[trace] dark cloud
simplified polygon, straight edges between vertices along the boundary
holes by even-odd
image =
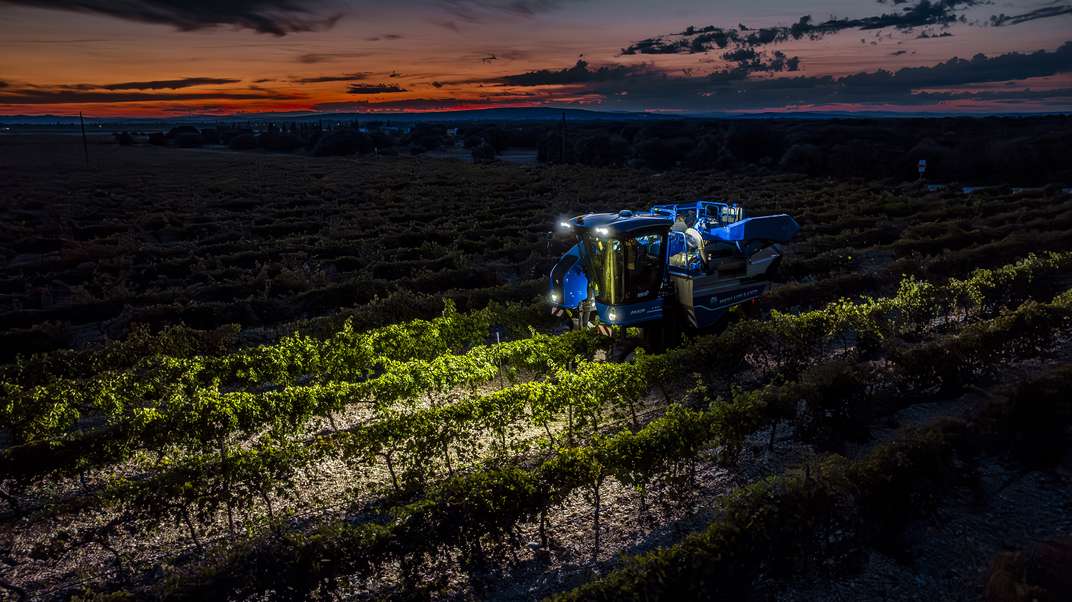
[[[987,0],[921,0],[900,10],[875,16],[855,19],[831,19],[817,24],[810,15],[803,16],[793,25],[753,29],[741,24],[735,27],[706,26],[701,28],[691,27],[678,33],[641,40],[621,50],[622,55],[698,53],[730,47],[745,47],[752,48],[790,40],[819,39],[827,35],[850,29],[871,30],[892,28],[906,30],[932,26],[948,26],[964,18],[957,12],[963,8],[984,4]],[[907,4],[906,0],[892,0],[892,4],[900,5]]]
[[[942,38],[953,37],[953,33],[946,31],[936,32],[924,31],[919,33],[916,37],[916,39],[927,39]],[[873,41],[872,44],[876,44]]]
[[[239,83],[243,80],[228,78],[192,77],[168,80],[158,80],[135,82],[125,82],[106,84],[83,83],[67,84],[52,86],[42,86],[27,84],[26,88],[48,90],[85,91],[121,91],[144,90],[175,90],[202,86],[223,85]]]
[[[135,82],[128,82],[90,86],[94,88],[113,91],[130,90],[143,90],[176,89],[208,85],[222,85],[238,83],[242,80],[235,79],[200,77],[191,77],[181,79]]]
[[[1016,90],[988,91],[936,91],[916,93],[912,98],[917,102],[946,102],[954,100],[991,101],[1007,101],[1030,100],[1069,103],[1072,99],[1072,87],[1063,89],[1041,90],[1022,89]]]
[[[783,71],[794,72],[799,71],[800,61],[800,57],[789,57],[780,51],[774,52],[774,58],[767,62],[765,66],[767,71]]]
[[[1017,15],[1007,15],[1003,13],[989,17],[991,25],[999,27],[1003,26],[1019,24],[1040,19],[1050,18],[1068,14],[1072,14],[1072,6],[1068,5],[1061,6],[1050,6],[1041,8],[1025,13]]]
[[[320,112],[387,112],[410,111],[439,111],[486,108],[506,106],[517,106],[521,104],[533,106],[547,103],[551,100],[551,96],[535,93],[507,93],[499,94],[491,93],[477,98],[465,99],[448,99],[418,98],[377,101],[356,101],[323,103],[314,105],[313,109]]]
[[[745,63],[758,58],[758,53],[755,49],[745,47],[739,49],[727,52],[722,55],[722,58],[731,62]]]
[[[356,112],[412,110],[417,111],[426,111],[447,110],[459,107],[464,102],[447,99],[429,99],[417,98],[375,103],[363,101],[339,102],[322,103],[314,105],[313,109],[319,112]]]
[[[100,38],[70,38],[66,39],[40,39],[18,40],[5,40],[4,45],[39,45],[43,44],[52,46],[57,45],[76,45],[98,43],[107,42],[111,42],[112,40]]]
[[[461,29],[457,22],[453,20],[434,20],[433,23],[445,29],[452,31],[456,33],[460,33]]]
[[[2,80],[0,80],[0,88],[6,88],[10,86],[11,85],[7,82]]]
[[[254,84],[255,85],[249,85],[247,89],[252,91],[267,92],[274,92],[272,89],[262,86]]]
[[[432,19],[431,22],[452,31],[460,32],[462,24],[478,24],[506,17],[517,17],[526,18],[553,11],[568,3],[568,0],[435,0],[436,4],[452,17],[448,19]]]
[[[507,61],[522,60],[534,57],[533,53],[527,50],[514,48],[501,48],[478,53],[461,55],[460,60],[467,62],[479,62],[487,64],[497,61]]]
[[[526,16],[530,16],[555,10],[565,3],[561,0],[507,0],[503,2],[497,2],[493,0],[483,0],[481,4],[494,7],[507,12]]]
[[[365,41],[371,42],[384,41],[388,41],[402,39],[403,36],[398,34],[386,34],[378,36],[373,36],[365,38]]]
[[[593,69],[589,69],[589,64],[583,60],[578,60],[573,67],[558,70],[548,69],[533,71],[515,75],[509,75],[487,81],[515,86],[562,85],[579,84],[608,81],[618,79],[622,79],[647,69],[647,66],[613,65],[608,65]]]
[[[571,88],[571,96],[583,95],[601,98],[603,108],[632,110],[655,108],[700,112],[754,110],[830,105],[862,105],[923,106],[958,100],[1032,102],[1057,106],[1063,101],[1066,108],[1070,105],[1063,93],[1039,91],[1028,94],[1018,90],[977,92],[966,90],[941,90],[991,82],[1012,81],[1072,72],[1072,41],[1053,51],[1040,51],[1029,53],[1012,53],[990,57],[978,55],[969,59],[953,59],[928,67],[913,67],[890,71],[881,70],[842,77],[793,77],[761,78],[750,77],[751,71],[738,67],[697,76],[677,76],[651,69],[636,71],[621,77],[583,83]],[[742,54],[734,57],[751,61],[751,55]]]
[[[219,113],[230,115],[234,114],[234,105],[206,103],[202,104],[185,104],[177,106],[170,106],[152,107],[156,110],[166,114],[178,114],[186,116],[192,113],[206,114]]]
[[[476,80],[468,83],[490,83],[511,86],[578,85],[618,81],[639,77],[667,77],[649,65],[605,65],[592,69],[584,59],[578,61],[573,67],[561,69],[546,69],[495,78],[488,80]],[[780,51],[769,53],[748,48],[743,48],[722,54],[723,59],[736,64],[731,68],[714,72],[707,76],[707,81],[718,82],[733,81],[745,79],[752,73],[763,72],[793,72],[799,70],[799,57],[789,57]]]
[[[366,79],[371,74],[364,72],[356,72],[354,73],[301,78],[292,78],[291,81],[300,84],[309,84],[333,82],[353,81]]]
[[[800,61],[799,57],[789,57],[781,51],[770,53],[747,47],[743,47],[722,54],[721,58],[727,62],[736,63],[735,67],[727,71],[717,72],[716,77],[730,76],[734,80],[738,75],[762,72],[794,72],[799,70]]]
[[[290,33],[322,30],[332,27],[342,15],[338,13],[323,14],[326,3],[321,0],[144,0],[0,0],[0,3],[104,15],[138,22],[170,25],[181,31],[190,31],[219,26],[227,26],[280,36]]]
[[[978,54],[970,59],[954,58],[931,67],[907,67],[894,72],[882,70],[875,72],[847,76],[839,80],[844,85],[857,88],[877,88],[907,91],[915,88],[958,85],[977,83],[1014,80],[1053,75],[1072,71],[1072,42],[1067,42],[1053,52],[1040,50],[1032,53],[1010,53],[993,57]]]
[[[555,10],[565,3],[561,0],[438,0],[438,4],[448,12],[460,19],[472,23],[481,22],[486,16],[503,13],[524,16],[530,16]]]
[[[363,95],[407,92],[407,90],[397,85],[380,83],[382,84],[351,84],[346,91],[350,94]]]
[[[339,52],[337,53],[311,53],[301,54],[296,57],[296,62],[304,64],[316,64],[336,61],[342,59],[358,58],[368,56],[369,53],[363,52]]]
[[[22,88],[20,89],[6,89],[0,92],[0,105],[41,105],[87,103],[110,103],[149,102],[207,100],[294,100],[302,97],[291,94],[286,94],[253,90],[244,92],[193,92],[189,93],[151,92],[95,91],[78,90],[66,88],[49,89],[37,88]]]

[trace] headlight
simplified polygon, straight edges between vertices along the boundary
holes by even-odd
[[[617,316],[615,311],[611,310],[608,314],[608,321],[612,322],[617,320]]]
[[[551,302],[556,303],[560,302],[559,301],[559,296],[556,292],[552,292],[551,294],[550,292],[550,298]]]

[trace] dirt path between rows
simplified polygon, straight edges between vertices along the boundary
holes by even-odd
[[[1025,548],[1033,543],[1072,535],[1072,450],[1067,450],[1062,462],[1052,470],[1030,471],[995,457],[980,458],[976,491],[958,489],[944,498],[932,514],[912,525],[905,534],[903,555],[897,558],[871,549],[859,573],[837,579],[827,579],[814,575],[805,575],[784,584],[771,597],[785,602],[930,600],[963,601],[982,599],[993,561],[1000,552]],[[984,405],[988,395],[985,390],[971,392],[956,400],[914,405],[899,412],[894,419],[901,425],[924,426],[944,416],[969,416]],[[1016,382],[1042,369],[1045,364],[1031,361],[1005,372],[1006,382]],[[894,428],[874,431],[875,443],[891,440]],[[1067,343],[1056,353],[1057,357],[1069,358],[1070,347]]]
[[[1056,471],[1027,472],[993,458],[980,459],[978,492],[955,488],[928,517],[913,524],[905,534],[905,561],[871,549],[858,573],[834,579],[808,574],[781,583],[757,584],[757,598],[800,601],[980,600],[992,560],[999,552],[1072,533],[1072,456],[1070,452]],[[717,518],[718,499],[742,486],[796,467],[822,453],[792,436],[788,425],[783,425],[773,450],[767,451],[767,432],[754,434],[737,468],[720,468],[709,456],[702,459],[696,472],[696,490],[688,497],[667,486],[650,488],[647,493],[648,510],[642,513],[640,493],[610,479],[604,489],[600,554],[597,562],[592,562],[592,504],[580,492],[553,514],[552,527],[554,542],[548,552],[539,549],[535,526],[522,528],[521,541],[529,543],[514,556],[508,551],[487,571],[451,574],[446,578],[455,585],[447,599],[532,600],[575,587],[620,565],[622,557],[670,545]],[[847,446],[845,455],[856,458],[893,439],[902,427],[924,427],[944,417],[966,417],[978,412],[997,383],[968,392],[959,398],[912,404],[873,423],[869,441]],[[1020,381],[1050,362],[1030,361],[1004,372],[1008,382]],[[1066,343],[1055,355],[1065,358],[1072,347]],[[453,562],[436,569],[458,572]],[[365,591],[369,597],[390,593]],[[669,500],[662,506],[652,500]]]

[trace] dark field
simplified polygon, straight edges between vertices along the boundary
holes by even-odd
[[[3,382],[0,541],[0,596],[52,600],[100,596],[190,599],[645,599],[974,599],[1024,583],[1015,563],[1067,563],[1072,524],[1068,400],[1072,322],[1072,197],[1059,184],[1023,190],[1000,185],[969,194],[898,180],[831,179],[783,173],[772,163],[723,171],[558,165],[475,164],[417,156],[339,157],[117,145],[109,138],[92,138],[87,169],[77,137],[0,135],[0,378]],[[548,234],[562,217],[704,197],[740,201],[752,215],[788,212],[802,225],[769,295],[720,335],[695,336],[680,349],[614,362],[604,339],[562,331],[545,316],[546,275],[569,244]],[[1046,596],[1063,591],[1049,582],[1034,582]],[[494,346],[493,327],[510,341]]]
[[[786,211],[807,226],[790,252],[811,263],[787,266],[788,278],[872,271],[878,258],[970,250],[975,245],[1019,244],[1014,253],[1034,250],[1028,242],[1043,234],[1039,250],[1068,243],[1068,196],[1057,189],[1019,194],[1011,204],[1007,188],[972,196],[926,194],[909,185],[830,182],[776,174],[734,176],[716,172],[663,172],[583,167],[476,166],[421,158],[319,158],[259,153],[116,146],[106,136],[92,140],[90,169],[85,168],[76,137],[0,137],[5,198],[0,248],[4,265],[0,286],[3,358],[122,337],[132,323],[159,327],[181,323],[202,330],[235,323],[246,329],[275,327],[344,310],[364,326],[437,315],[443,295],[456,300],[461,309],[481,307],[489,301],[527,301],[544,290],[545,276],[565,247],[560,240],[548,246],[547,234],[562,216],[699,197],[732,198],[756,214]],[[978,268],[998,264],[1014,255],[979,256]],[[940,211],[957,219],[924,226]],[[982,201],[995,206],[993,218],[975,208]],[[955,199],[955,210],[939,199]]]
[[[462,309],[496,300],[528,299],[543,288],[541,278],[553,264],[545,236],[557,210],[554,189],[565,185],[552,173],[531,174],[510,167],[481,170],[466,165],[405,158],[377,160],[327,159],[144,147],[120,148],[102,138],[92,145],[92,170],[84,169],[77,138],[1,138],[5,182],[3,320],[5,357],[122,336],[130,324],[167,325],[181,323],[202,329],[233,323],[248,327],[270,327],[354,307],[358,324],[379,324],[439,313],[444,293],[457,300]],[[517,189],[518,174],[526,181]]]

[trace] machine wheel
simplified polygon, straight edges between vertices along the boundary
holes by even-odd
[[[571,315],[569,319],[570,330],[581,330],[593,327],[593,323],[589,314],[587,322],[584,321],[586,316],[584,312],[582,312],[577,315]]]
[[[683,337],[686,318],[681,310],[675,306],[664,308],[664,317],[661,321],[642,328],[642,336],[645,349],[653,353],[660,353],[680,345]]]
[[[731,322],[731,312],[725,312],[715,323],[704,329],[705,334],[709,334],[718,335],[725,331]]]
[[[581,306],[576,312],[576,316],[572,318],[571,325],[571,329],[578,330],[588,328],[593,325],[593,316],[595,313],[594,307],[586,302],[582,302]]]
[[[660,352],[662,334],[660,326],[646,326],[641,329],[643,343],[643,347],[647,350],[654,353]]]
[[[763,312],[760,299],[757,298],[737,306],[739,317],[746,319],[755,319],[760,317]]]

